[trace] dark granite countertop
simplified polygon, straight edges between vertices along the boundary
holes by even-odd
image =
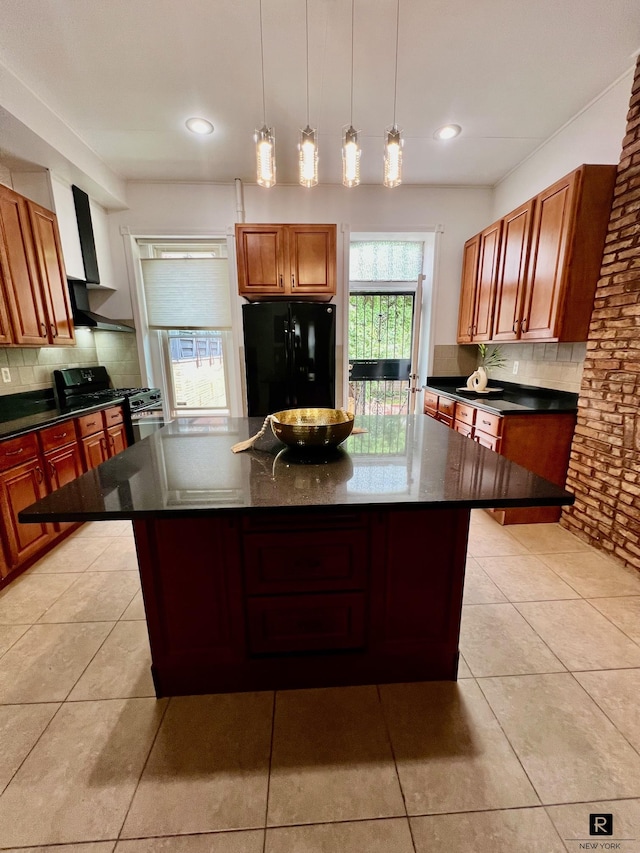
[[[124,402],[125,397],[118,397],[94,406],[87,406],[62,408],[58,407],[52,391],[40,394],[28,393],[13,396],[9,402],[0,400],[0,440],[14,438],[27,433],[50,426],[64,420],[104,409]]]
[[[285,447],[268,431],[251,450],[233,454],[230,446],[257,433],[263,419],[187,418],[175,421],[20,513],[20,521],[130,519],[147,517],[200,516],[229,511],[292,510],[299,507],[349,508],[402,505],[406,507],[468,507],[555,506],[573,503],[573,495],[430,418],[421,414],[409,416],[358,416],[355,423],[368,431],[351,437],[333,453],[302,459]]]
[[[462,402],[469,402],[486,411],[502,415],[518,414],[569,413],[577,413],[578,394],[574,393],[494,380],[489,381],[489,388],[498,386],[502,389],[500,393],[493,393],[489,395],[479,394],[466,390],[462,392],[456,389],[466,386],[467,377],[428,377],[423,388]]]

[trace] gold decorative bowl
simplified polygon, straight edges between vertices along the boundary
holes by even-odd
[[[343,410],[324,408],[299,408],[276,412],[271,415],[271,427],[274,434],[279,440],[291,448],[320,450],[335,447],[348,438],[353,429],[354,421],[354,415]]]

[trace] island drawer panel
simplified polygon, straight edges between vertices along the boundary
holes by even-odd
[[[248,615],[249,650],[253,654],[298,652],[360,648],[364,646],[365,632],[365,596],[361,593],[334,593],[328,594],[293,596],[282,596],[271,598],[250,598],[247,603]]]
[[[285,538],[282,534],[250,534],[244,537],[243,550],[247,591],[251,594],[265,594],[303,592],[321,590],[363,589],[365,585],[366,568],[368,560],[368,538],[365,529],[333,530],[329,536],[326,531],[293,533]]]
[[[90,414],[79,417],[76,420],[78,431],[80,437],[85,437],[101,431],[104,429],[101,411],[97,411]]]
[[[332,512],[324,513],[317,511],[311,516],[306,512],[287,512],[283,510],[278,512],[262,512],[243,516],[242,521],[243,530],[252,531],[268,530],[273,531],[312,530],[332,532],[337,528],[363,528],[367,526],[366,515],[356,511]]]
[[[35,433],[29,433],[12,439],[8,439],[0,442],[0,470],[4,471],[20,464],[29,459],[37,457],[38,453],[38,447]]]
[[[39,430],[39,437],[42,449],[44,453],[59,448],[76,441],[76,436],[73,421],[69,420]]]

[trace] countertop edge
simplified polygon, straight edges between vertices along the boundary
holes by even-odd
[[[8,421],[0,422],[0,441],[8,440],[49,427],[57,423],[109,408],[115,405],[122,405],[125,401],[126,397],[115,397],[107,402],[103,402],[92,406],[66,410],[51,409],[18,418]],[[34,421],[42,415],[42,420]]]

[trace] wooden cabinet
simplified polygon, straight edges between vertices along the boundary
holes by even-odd
[[[38,438],[43,457],[48,492],[52,492],[80,476],[84,471],[82,454],[77,440],[73,421],[69,420],[44,429],[39,431]],[[55,522],[55,531],[63,531],[75,526],[75,522]]]
[[[500,220],[502,236],[497,257],[495,291],[492,305],[488,284],[492,271],[495,224],[465,244],[457,343],[489,341],[586,341],[600,268],[615,183],[616,167],[607,165],[582,165]],[[471,246],[478,239],[478,261],[475,283],[470,272],[473,252]],[[488,230],[491,242],[482,254],[482,239]],[[469,325],[471,290],[474,294],[473,322]]]
[[[336,293],[336,225],[294,224],[258,224],[254,225],[238,224],[236,228],[236,245],[239,294],[250,300],[281,297],[296,298],[311,296],[317,299],[329,299]]]
[[[471,343],[473,338],[472,334],[473,330],[476,286],[480,236],[476,235],[464,244],[462,274],[459,310],[457,338],[458,343]]]
[[[7,345],[32,346],[69,345],[75,342],[67,282],[55,214],[0,184],[0,286],[2,307],[0,311],[0,343]]]
[[[536,474],[564,488],[576,418],[574,413],[516,414],[498,415],[466,402],[456,401],[449,397],[425,390],[425,398],[429,394],[429,405],[424,405],[424,413],[446,424],[477,443],[521,465]],[[547,522],[557,521],[561,512],[559,507],[524,507],[490,511],[501,524]],[[450,412],[453,404],[453,417],[441,416],[443,412]],[[433,397],[436,397],[436,408],[433,407]]]
[[[2,517],[3,536],[7,562],[7,574],[30,558],[41,552],[49,543],[53,536],[53,526],[46,523],[20,524],[18,520],[18,513],[47,494],[47,490],[44,471],[35,434],[32,433],[0,443],[0,502]]]
[[[491,339],[495,295],[502,227],[502,222],[498,221],[482,231],[480,235],[465,243],[458,327],[458,343],[484,342]]]
[[[77,418],[78,435],[81,440],[85,465],[87,470],[94,468],[126,448],[127,444],[123,410],[121,406],[112,406],[107,409]]]

